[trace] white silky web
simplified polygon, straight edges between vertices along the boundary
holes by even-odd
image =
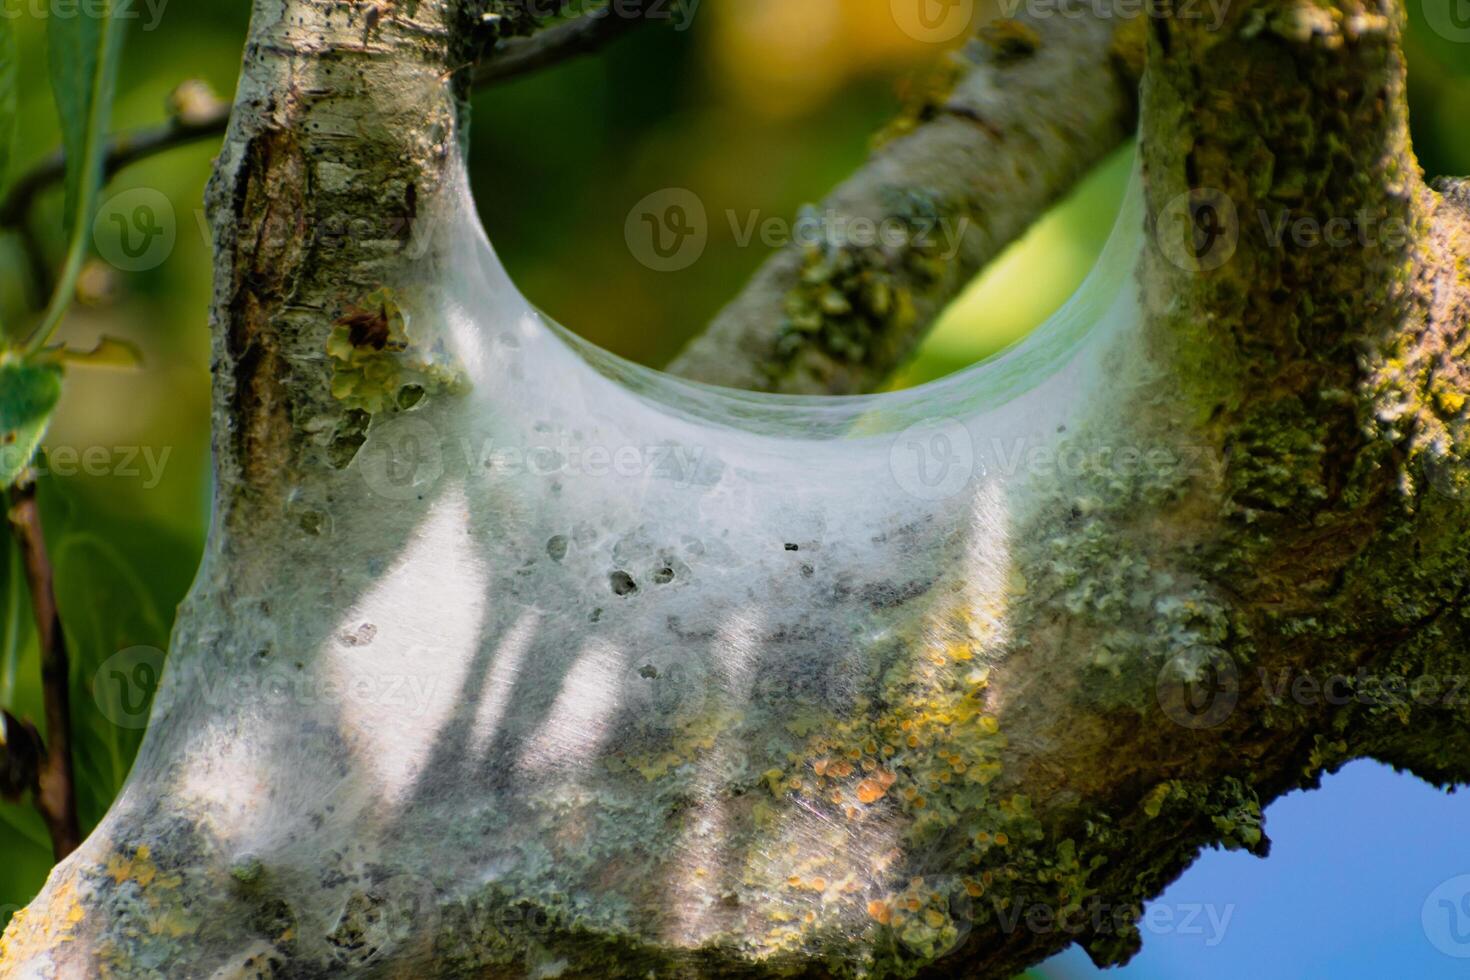
[[[725,949],[750,960],[801,956],[838,936],[865,970],[907,969],[954,949],[983,909],[984,880],[1025,804],[991,791],[1005,763],[1004,700],[991,671],[1011,641],[1008,611],[1028,587],[1012,558],[1038,486],[1069,476],[1029,465],[1146,381],[1136,353],[1139,316],[1134,273],[1142,239],[1137,177],[1110,243],[1080,292],[1020,344],[960,374],[911,390],[853,398],[782,397],[708,388],[635,365],[591,346],[540,313],[515,289],[479,227],[467,186],[441,205],[434,243],[400,288],[415,350],[430,351],[461,383],[375,416],[358,456],[343,471],[301,481],[299,504],[331,516],[328,539],[311,544],[330,568],[283,568],[275,607],[308,610],[270,624],[299,685],[284,697],[199,698],[187,678],[226,668],[186,654],[172,668],[159,710],[194,715],[189,740],[151,743],[134,784],[165,772],[232,856],[281,870],[275,880],[290,907],[350,910],[352,889],[322,872],[324,865],[378,866],[426,891],[463,937],[464,955],[552,977],[603,938]],[[333,915],[298,925],[304,952],[332,956]],[[254,729],[279,733],[265,747],[240,734]]]

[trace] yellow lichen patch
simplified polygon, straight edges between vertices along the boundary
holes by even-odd
[[[807,878],[800,875],[793,875],[787,878],[787,886],[796,890],[823,893],[827,888],[827,882],[825,878],[818,876]]]
[[[147,887],[157,876],[157,868],[151,859],[151,852],[147,844],[139,845],[131,857],[121,852],[116,852],[109,856],[106,866],[106,873],[119,885],[131,880],[136,882],[141,887]]]
[[[69,879],[58,886],[43,909],[29,908],[16,912],[0,939],[0,961],[12,969],[37,959],[61,944],[74,938],[76,929],[85,917],[85,909],[77,899],[74,881]]]

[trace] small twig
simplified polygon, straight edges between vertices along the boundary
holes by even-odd
[[[185,121],[174,119],[164,124],[117,135],[110,139],[104,157],[103,172],[107,178],[130,164],[159,152],[223,133],[228,120],[229,104],[223,104],[198,118]],[[15,227],[24,222],[32,202],[42,190],[62,179],[65,173],[65,155],[58,149],[19,178],[0,204],[0,226]]]
[[[538,32],[528,37],[510,39],[500,42],[475,70],[474,83],[477,88],[509,80],[579,56],[596,52],[614,40],[648,23],[650,18],[624,16],[607,6],[572,20]]]
[[[76,802],[71,749],[69,670],[68,655],[54,592],[52,568],[45,545],[33,481],[25,477],[10,490],[9,522],[20,549],[38,631],[46,728],[46,745],[36,770],[34,802],[50,833],[54,856],[59,861],[77,848],[81,839]]]
[[[607,8],[601,9],[527,37],[502,41],[474,70],[474,85],[479,88],[494,85],[581,55],[593,53],[617,38],[648,22],[648,18],[621,16]],[[128,165],[167,150],[225,133],[231,108],[227,102],[187,120],[174,119],[162,124],[111,137],[104,155],[103,176],[110,177]],[[21,228],[38,194],[65,176],[65,155],[58,149],[16,180],[0,204],[0,228]]]

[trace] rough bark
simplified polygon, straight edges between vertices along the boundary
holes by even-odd
[[[870,161],[817,206],[815,231],[771,257],[745,288],[671,364],[669,371],[695,380],[737,388],[795,394],[850,394],[873,390],[911,355],[940,312],[975,275],[1133,131],[1143,35],[1138,20],[1099,19],[1074,12],[1066,16],[1023,15],[987,26],[976,40],[947,59],[937,79],[890,129]],[[866,241],[853,232],[865,221],[902,232],[896,243]]]
[[[468,795],[457,752],[395,716],[332,724],[331,714],[192,704],[179,680],[201,664],[250,672],[280,662],[308,670],[374,643],[376,631],[327,636],[375,583],[400,592],[402,615],[497,553],[474,518],[391,582],[386,570],[436,501],[373,502],[350,461],[392,409],[343,409],[325,350],[335,323],[373,324],[371,291],[434,281],[434,248],[413,259],[408,229],[336,240],[309,234],[335,214],[379,222],[439,196],[459,122],[449,66],[459,64],[454,6],[426,1],[386,12],[370,30],[345,9],[315,0],[261,0],[239,105],[211,198],[219,251],[215,313],[219,495],[209,556],[179,622],[164,693],[133,779],[114,811],[7,932],[0,954],[20,972],[312,976],[341,971],[457,976],[1006,976],[1076,939],[1101,963],[1124,961],[1138,946],[1137,913],[1208,845],[1267,851],[1260,808],[1355,757],[1379,757],[1441,785],[1469,779],[1470,709],[1452,687],[1467,670],[1466,375],[1470,193],[1424,186],[1407,141],[1400,6],[1387,0],[1235,3],[1220,29],[1164,11],[1149,20],[1141,147],[1148,216],[1138,329],[1095,341],[1077,375],[1048,378],[1036,391],[1065,401],[1068,385],[1087,392],[1057,417],[1036,400],[1018,428],[1040,448],[1094,460],[1063,479],[1027,472],[1002,487],[1009,557],[1000,575],[922,519],[871,539],[871,566],[882,569],[901,538],[938,563],[910,580],[832,582],[826,602],[798,609],[790,579],[747,583],[783,598],[759,644],[794,655],[848,615],[885,627],[875,645],[898,659],[855,713],[804,724],[789,769],[722,776],[733,817],[765,854],[798,844],[776,830],[826,825],[832,754],[846,729],[894,734],[896,763],[856,742],[854,763],[901,779],[888,802],[901,867],[923,867],[929,853],[974,902],[900,928],[886,899],[856,910],[866,930],[806,931],[790,910],[808,899],[819,925],[832,913],[800,873],[782,895],[739,879],[708,905],[698,870],[604,828],[597,809],[568,803],[546,875],[562,892],[504,892],[483,877],[486,843],[458,839],[449,859],[419,833]],[[426,822],[381,820],[361,745],[435,744],[412,801]],[[681,833],[712,815],[704,798],[670,799],[658,773],[613,783],[619,821]],[[924,688],[937,636],[987,668],[966,694]],[[947,788],[958,756],[987,769],[977,804]],[[541,533],[536,499],[495,534]],[[422,914],[397,933],[382,924],[407,895]],[[711,622],[683,625],[690,645],[718,649]],[[1112,466],[1100,452],[1126,450],[1170,465]],[[622,930],[592,926],[626,893]],[[1334,231],[1331,245],[1300,237],[1303,220]],[[435,396],[440,426],[467,408]],[[659,874],[665,908],[638,887]],[[793,938],[766,946],[752,922]],[[1301,677],[1319,684],[1315,698],[1292,693]],[[844,861],[841,846],[812,859]]]

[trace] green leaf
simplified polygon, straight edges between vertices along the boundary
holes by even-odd
[[[144,567],[131,560],[128,553],[94,533],[67,529],[54,551],[55,589],[72,664],[73,752],[79,808],[84,824],[100,819],[125,780],[143,735],[142,727],[121,725],[109,718],[97,699],[97,674],[120,652],[140,647],[155,648],[161,661],[171,625]],[[151,698],[151,690],[138,689],[129,693]]]
[[[113,0],[100,0],[102,14],[98,15],[93,4],[84,4],[70,16],[54,15],[48,18],[48,58],[53,90],[60,115],[65,159],[66,191],[65,213],[69,239],[65,261],[41,320],[24,343],[25,352],[35,354],[48,342],[73,300],[90,238],[90,225],[102,179],[107,125],[115,85],[121,34],[113,14]]]
[[[62,373],[58,367],[48,364],[36,364],[14,359],[0,360],[0,490],[11,486],[31,460],[50,421],[52,413],[60,397]]]
[[[9,17],[0,18],[0,190],[6,186],[15,141],[18,106],[18,82],[17,77],[18,53],[15,35],[15,20]]]
[[[65,159],[66,225],[72,230],[89,224],[91,215],[77,213],[93,188],[83,185],[100,183],[101,172],[100,161],[114,87],[117,60],[115,48],[120,32],[112,28],[113,0],[92,4],[79,4],[70,16],[47,17],[48,62],[53,93],[58,110]]]
[[[36,357],[37,361],[60,365],[71,364],[87,367],[131,370],[140,368],[143,364],[143,356],[139,347],[132,342],[104,335],[91,350],[80,350],[59,345],[43,349]]]

